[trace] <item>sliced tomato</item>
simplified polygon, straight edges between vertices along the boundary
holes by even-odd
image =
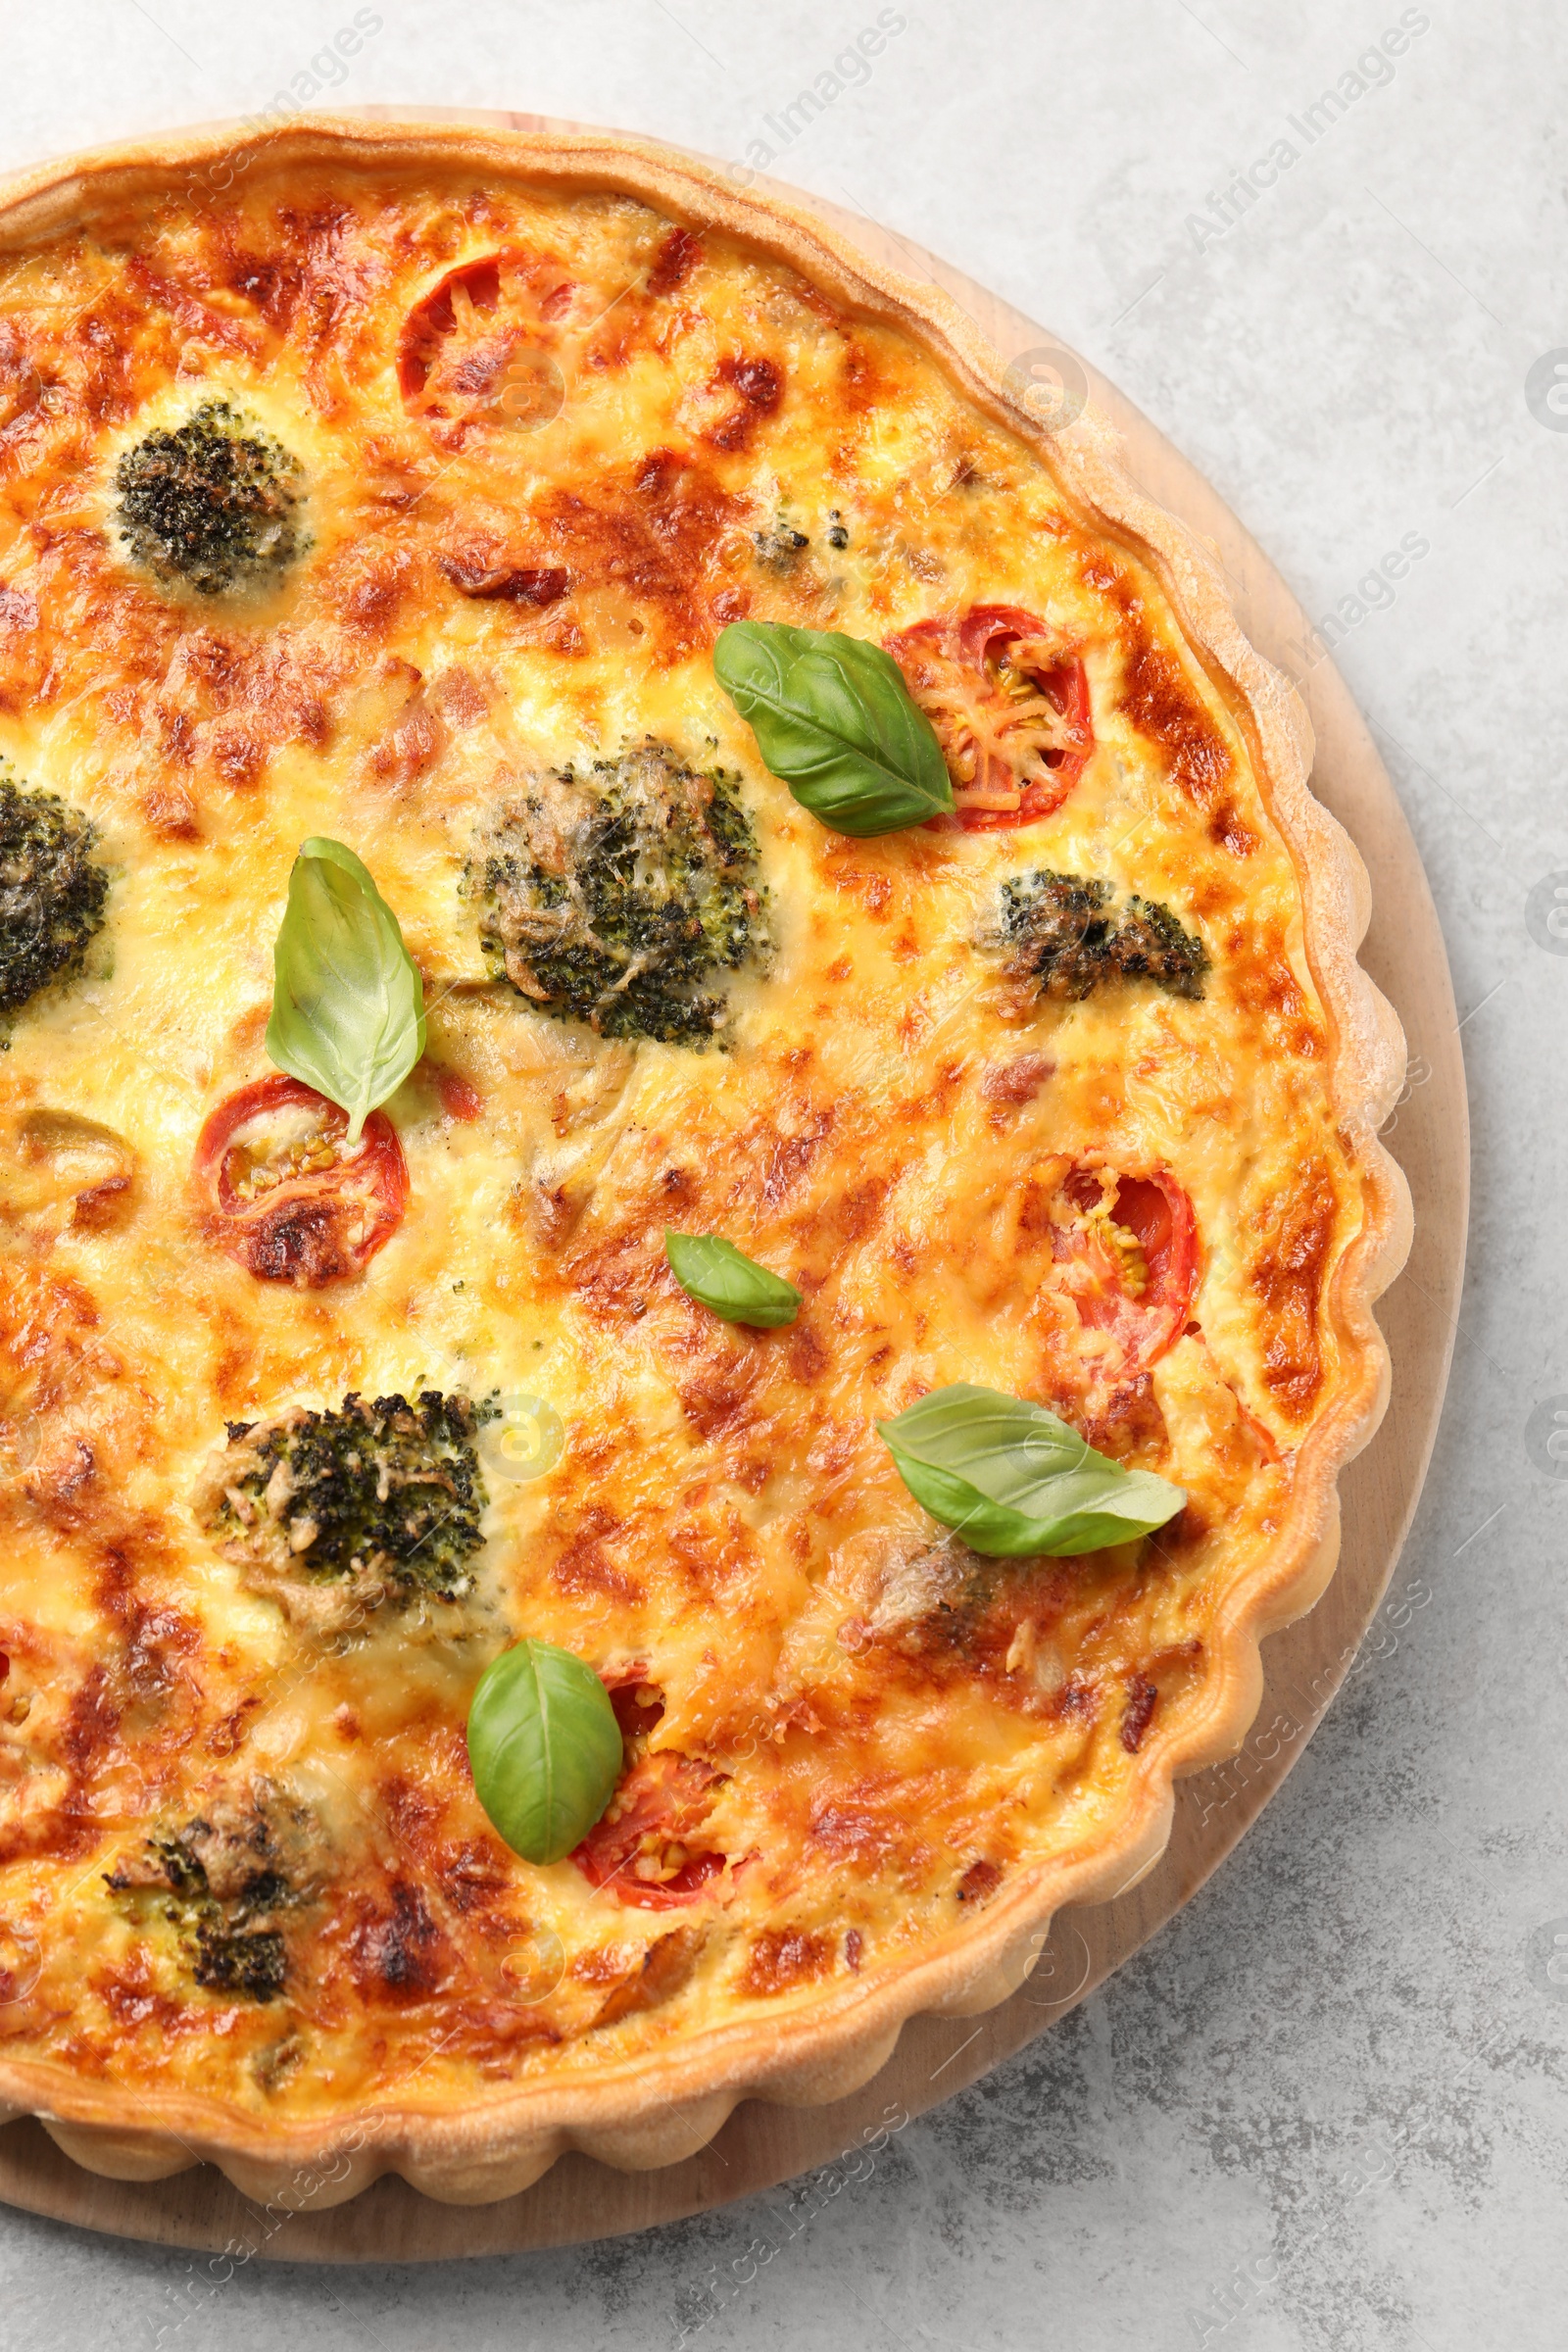
[[[994,831],[1035,822],[1058,808],[1076,784],[1095,747],[1086,666],[1072,648],[1037,616],[1019,608],[989,605],[920,622],[887,640],[886,649],[901,665],[914,699],[930,717],[943,747],[955,790],[956,815],[929,820],[934,827]]]
[[[470,1081],[457,1070],[447,1067],[437,1067],[432,1070],[442,1110],[445,1116],[455,1121],[467,1123],[479,1118],[483,1109],[483,1097]]]
[[[640,1757],[664,1712],[662,1691],[650,1682],[646,1668],[639,1662],[608,1673],[601,1668],[601,1679],[605,1681],[626,1752]]]
[[[644,1755],[623,1777],[605,1814],[570,1856],[592,1886],[614,1894],[624,1904],[651,1909],[677,1907],[695,1899],[706,1885],[723,1871],[727,1857],[694,1842],[710,1808],[712,1788],[721,1776],[710,1766],[673,1749]]]
[[[1068,1175],[1062,1187],[1062,1214],[1054,1220],[1053,1249],[1082,1324],[1110,1334],[1118,1346],[1119,1360],[1106,1367],[1119,1374],[1149,1369],[1180,1336],[1189,1318],[1199,1272],[1198,1233],[1192,1202],[1182,1187],[1162,1168],[1136,1177],[1102,1168],[1079,1167]]]
[[[405,321],[398,356],[399,387],[405,402],[417,402],[423,395],[443,343],[474,315],[490,316],[496,310],[500,289],[499,256],[488,256],[449,270],[409,314]]]
[[[356,1145],[346,1142],[348,1121],[342,1109],[298,1080],[279,1072],[239,1089],[212,1111],[198,1139],[192,1171],[212,1238],[258,1278],[312,1288],[358,1274],[393,1234],[404,1215],[410,1190],[407,1167],[394,1126],[382,1111],[371,1112]]]
[[[561,378],[548,354],[555,325],[569,307],[575,287],[552,257],[525,250],[505,250],[473,259],[449,270],[407,315],[400,341],[397,366],[399,387],[407,407],[428,416],[472,422],[486,415],[499,423],[543,423],[560,404]]]

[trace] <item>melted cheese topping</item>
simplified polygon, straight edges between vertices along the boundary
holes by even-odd
[[[1034,455],[963,404],[923,351],[749,251],[684,234],[632,200],[348,174],[271,184],[259,170],[232,203],[130,208],[0,270],[0,746],[21,777],[89,811],[113,874],[108,922],[81,978],[24,1008],[0,1064],[0,2028],[13,2050],[89,2076],[208,2089],[255,2112],[470,2101],[481,2079],[591,2068],[764,2007],[788,2009],[950,1936],[1005,1876],[1111,1832],[1140,1749],[1201,1704],[1214,1612],[1267,1551],[1290,1494],[1294,1450],[1337,1382],[1332,1268],[1361,1225],[1361,1190],[1330,1112],[1324,1024],[1302,949],[1300,889],[1233,717],[1184,645],[1150,572],[1086,530]],[[774,953],[735,980],[727,1051],[605,1042],[491,980],[460,880],[474,831],[537,767],[611,759],[651,737],[744,779]],[[977,602],[1021,607],[1086,663],[1097,748],[1061,809],[1024,829],[842,839],[768,777],[710,668],[716,630],[745,613],[876,639]],[[257,1280],[213,1244],[190,1187],[197,1133],[225,1095],[264,1074],[272,945],[298,842],[324,831],[365,857],[424,972],[430,1051],[389,1106],[411,1172],[409,1213],[361,1277],[315,1290]],[[478,1599],[456,1619],[388,1610],[328,1642],[245,1585],[191,1504],[225,1422],[420,1388],[548,1399],[566,1433],[559,1466],[527,1481],[491,1446]],[[647,1841],[647,1878],[664,1884],[699,1847],[725,1867],[664,1911],[623,1903],[571,1862],[530,1868],[488,1830],[468,1779],[462,1728],[477,1674],[523,1632],[656,1694],[638,1742],[703,1789]],[[1079,1560],[989,1565],[939,1540],[871,1427],[929,1388],[964,1379],[1059,1403],[1109,1449],[1182,1482],[1191,1503],[1156,1539]],[[111,514],[121,453],[209,399],[227,400],[298,458],[309,550],[260,600],[177,598],[126,559]],[[105,1885],[156,1837],[258,1797],[313,1822],[312,1896],[284,1914],[286,1988],[267,2002],[197,1984],[174,1929]],[[1077,1317],[1050,1203],[1083,1163],[1174,1178],[1194,1203],[1200,1261],[1189,1321],[1150,1370],[1115,1379],[1114,1333]],[[1017,986],[982,945],[1004,878],[1047,866],[1167,904],[1213,961],[1200,1002],[1133,981],[1064,1004]],[[718,1322],[672,1283],[664,1227],[724,1234],[807,1294],[794,1328],[759,1334]]]

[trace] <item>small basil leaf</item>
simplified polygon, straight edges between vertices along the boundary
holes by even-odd
[[[743,621],[724,628],[714,645],[714,675],[754,730],[764,764],[819,821],[848,836],[874,836],[911,826],[954,808],[951,781],[936,731],[911,697],[899,665],[882,649],[860,639],[778,623]]]
[[[876,1424],[908,1490],[932,1515],[960,1534],[973,1549],[993,1556],[1071,1555],[1118,1544],[1164,1525],[1186,1502],[1184,1490],[1151,1473],[1127,1469],[1096,1451],[1068,1425],[1039,1405],[971,1384],[956,1384],[927,1396],[894,1419]]]
[[[357,1141],[368,1115],[395,1091],[425,1051],[422,981],[403,942],[399,924],[362,861],[341,843],[315,836],[302,844],[291,872],[287,906],[274,947],[274,995],[265,1047],[273,1063],[338,1104],[349,1116],[348,1140]]]
[[[688,1236],[665,1230],[666,1256],[683,1291],[725,1320],[766,1330],[794,1323],[803,1302],[802,1293],[786,1280],[749,1258],[730,1242],[717,1236]]]
[[[571,1851],[604,1813],[619,1776],[623,1755],[621,1736],[608,1692],[597,1674],[575,1653],[540,1641],[526,1640],[496,1658],[481,1676],[468,1710],[466,1740],[474,1786],[484,1811],[501,1838],[525,1860],[542,1865],[554,1863]]]

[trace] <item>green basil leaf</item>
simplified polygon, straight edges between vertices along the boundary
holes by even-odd
[[[766,1330],[794,1323],[803,1302],[802,1293],[786,1280],[747,1257],[731,1242],[716,1236],[688,1236],[665,1230],[666,1256],[683,1291],[725,1320]]]
[[[911,697],[900,667],[885,651],[864,640],[778,623],[743,621],[724,628],[714,645],[714,675],[754,730],[764,764],[819,821],[848,836],[874,836],[911,826],[954,808],[951,781],[936,731]]]
[[[357,1141],[368,1115],[395,1091],[425,1051],[425,1025],[421,978],[404,944],[397,919],[356,854],[335,841],[315,836],[302,844],[291,872],[287,907],[274,947],[274,996],[265,1046],[272,1062],[339,1105],[349,1116],[348,1140]]]
[[[466,1740],[474,1786],[485,1814],[507,1844],[528,1861],[543,1865],[559,1861],[576,1846],[605,1811],[622,1768],[622,1740],[608,1691],[599,1677],[576,1653],[540,1641],[527,1639],[495,1659],[480,1678],[467,1713]]]
[[[1184,1490],[1151,1473],[1127,1469],[1091,1448],[1065,1422],[1037,1404],[965,1382],[936,1391],[878,1428],[908,1490],[934,1517],[956,1530],[974,1550],[994,1556],[1072,1555],[1124,1543],[1167,1523],[1187,1500]]]

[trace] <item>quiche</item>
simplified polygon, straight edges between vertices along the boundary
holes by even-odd
[[[630,2167],[689,2154],[744,2095],[823,2101],[870,2078],[913,2013],[985,2009],[1024,1980],[1056,1905],[1113,1893],[1163,1848],[1175,1777],[1233,1750],[1258,1702],[1258,1637],[1311,1603],[1334,1567],[1337,1472],[1378,1423],[1388,1372],[1371,1306],[1407,1246],[1407,1198],[1376,1137],[1403,1071],[1397,1026],[1353,960],[1368,907],[1355,852],[1306,791],[1307,730],[1293,694],[1241,638],[1210,556],[1132,487],[1093,411],[1050,432],[946,298],[884,276],[814,220],[680,157],[620,140],[317,121],[249,146],[207,133],[37,172],[0,209],[0,2091],[99,2170],[148,2179],[207,2158],[255,2194],[330,2156],[326,2203],[391,2168],[442,2199],[482,2201],[522,2187],[569,2145]],[[1066,1517],[964,1452],[986,1413],[1111,1511]],[[833,769],[779,748],[813,662]]]

